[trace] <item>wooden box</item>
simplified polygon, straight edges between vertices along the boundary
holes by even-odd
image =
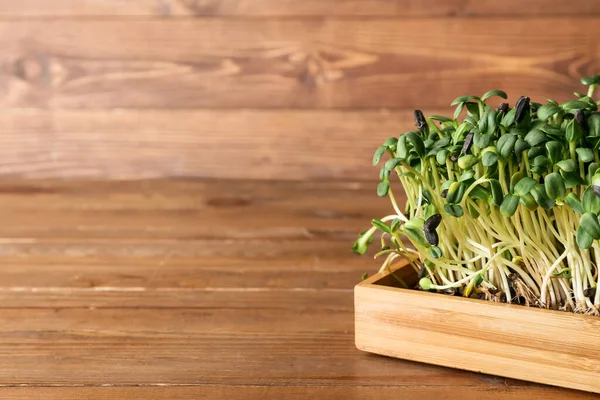
[[[379,273],[355,286],[355,311],[356,347],[363,351],[410,360],[523,380],[600,393],[600,317],[484,301],[395,287],[395,278],[388,273]],[[416,273],[406,262],[395,266],[395,274],[411,284],[417,283]]]

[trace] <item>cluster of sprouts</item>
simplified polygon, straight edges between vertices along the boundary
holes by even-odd
[[[523,95],[512,108],[506,102],[493,109],[485,102],[491,97],[508,98],[504,92],[495,89],[480,96],[461,96],[452,103],[456,108],[453,118],[433,115],[427,117],[419,110],[415,111],[416,129],[387,140],[374,154],[373,165],[383,162],[376,194],[390,197],[393,214],[372,221],[372,228],[360,234],[352,250],[363,255],[379,230],[381,249],[375,257],[386,256],[381,270],[388,269],[398,257],[408,259],[419,275],[418,288],[448,294],[598,315],[600,311],[600,275],[598,270],[600,262],[600,156],[600,115],[597,102],[592,98],[595,89],[600,83],[600,76],[581,79],[589,89],[586,94],[575,93],[576,99],[560,104],[550,99],[546,104],[535,103]],[[389,183],[397,175],[406,195],[406,204],[400,207]]]

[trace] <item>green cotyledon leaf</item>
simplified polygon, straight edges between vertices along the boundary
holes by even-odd
[[[534,188],[537,183],[538,182],[529,177],[524,177],[518,181],[515,185],[513,190],[514,194],[518,195],[519,196],[523,196],[527,194]]]
[[[589,235],[595,240],[600,239],[600,224],[596,215],[590,212],[586,212],[581,216],[580,221],[580,225],[587,233]]]
[[[549,198],[553,200],[562,199],[565,197],[566,190],[564,182],[562,177],[557,173],[551,173],[544,179],[544,183],[547,194]]]
[[[500,207],[500,212],[506,217],[511,217],[516,211],[519,204],[519,197],[515,195],[511,194],[507,194],[509,195],[505,196]]]
[[[555,201],[549,198],[546,192],[544,184],[537,183],[532,190],[531,188],[530,193],[538,204],[543,208],[547,210],[552,209],[555,205]]]
[[[462,207],[460,205],[454,204],[445,204],[444,206],[444,210],[447,214],[452,216],[458,218],[462,217],[464,215],[464,211]]]

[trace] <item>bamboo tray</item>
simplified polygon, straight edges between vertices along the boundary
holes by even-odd
[[[355,286],[355,339],[358,350],[415,361],[552,385],[600,393],[600,317],[590,316],[470,299],[395,287],[395,278],[388,273],[379,273]],[[405,262],[396,265],[395,274],[410,284],[416,283],[416,272]]]

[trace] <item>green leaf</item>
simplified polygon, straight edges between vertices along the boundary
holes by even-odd
[[[479,131],[483,133],[487,132],[488,120],[488,118],[487,117],[490,111],[491,110],[486,110],[483,115],[479,120],[478,127],[479,127]]]
[[[514,123],[515,116],[516,110],[513,108],[503,117],[500,124],[507,128]]]
[[[379,163],[382,156],[388,149],[388,147],[386,146],[380,146],[375,152],[372,160],[373,166],[375,166]]]
[[[498,168],[499,168],[498,164],[495,164],[485,168],[485,170],[484,177],[488,178],[498,176]]]
[[[545,147],[541,145],[539,145],[537,146],[531,147],[531,148],[528,153],[528,157],[530,160],[534,160],[537,157],[541,155],[545,155],[546,153]]]
[[[538,208],[538,204],[532,194],[528,193],[520,197],[520,201],[528,210],[533,211],[537,209]]]
[[[521,138],[518,138],[517,142],[515,144],[515,155],[516,153],[517,157],[521,157],[522,153],[530,148],[530,146],[526,141]]]
[[[445,204],[444,207],[444,211],[449,215],[459,218],[463,216],[464,212],[463,208],[459,205],[455,204]]]
[[[546,192],[544,185],[539,183],[534,186],[530,193],[538,204],[543,208],[548,210],[553,208],[555,206],[555,202],[549,198]]]
[[[478,163],[478,158],[473,155],[469,154],[463,156],[458,159],[458,167],[464,170],[469,168]]]
[[[507,194],[504,198],[500,207],[500,212],[506,217],[511,217],[515,213],[517,208],[519,204],[519,197],[512,194]]]
[[[419,280],[419,285],[423,290],[427,291],[431,290],[433,284],[429,278],[425,277]]]
[[[423,190],[423,197],[426,201],[429,204],[433,203],[433,200],[431,194],[429,190]]]
[[[586,108],[588,104],[585,102],[577,100],[573,101],[569,101],[561,104],[561,107],[565,110],[573,110],[582,109]]]
[[[443,137],[436,141],[433,146],[435,148],[442,148],[447,146],[450,142],[450,138],[448,137]]]
[[[500,206],[502,204],[504,196],[503,193],[501,185],[499,181],[495,179],[491,179],[489,183],[490,183],[491,196],[492,204],[496,206]]]
[[[446,180],[440,187],[442,191],[444,190],[448,190],[453,183],[455,183],[455,181],[451,180]]]
[[[440,165],[444,165],[449,155],[449,151],[445,149],[440,151],[436,154],[436,162]]]
[[[583,132],[581,127],[579,124],[575,123],[575,120],[570,120],[567,124],[565,131],[565,137],[568,142],[571,143],[577,142],[583,136]]]
[[[383,181],[379,183],[377,187],[377,195],[380,197],[385,197],[388,193],[390,186],[389,181]]]
[[[540,169],[541,169],[545,168],[551,165],[551,163],[549,159],[545,156],[541,155],[535,158],[532,164]]]
[[[407,155],[408,157],[407,139],[405,135],[401,135],[398,141],[397,146],[396,154],[398,158],[402,159],[406,159]]]
[[[467,207],[469,214],[473,220],[479,218],[480,215],[478,211],[470,204],[468,204]]]
[[[384,166],[388,171],[392,171],[393,170],[404,161],[403,160],[402,158],[394,158],[389,160],[384,164]]]
[[[510,128],[509,133],[519,136],[521,136],[521,137],[526,135],[526,130],[521,127],[515,126],[514,126]]]
[[[600,136],[600,114],[595,113],[589,116],[587,121],[588,123],[588,135],[592,137],[596,137]]]
[[[518,195],[519,196],[523,196],[529,193],[537,183],[534,179],[528,177],[524,177],[518,181],[514,187],[514,191],[513,189],[514,194]]]
[[[425,221],[424,218],[416,217],[411,219],[405,223],[405,227],[421,230],[423,230],[424,225]]]
[[[493,139],[493,135],[489,134],[483,134],[479,132],[474,133],[473,144],[475,147],[482,148],[480,149],[485,148],[489,146]]]
[[[472,115],[468,115],[464,120],[463,122],[471,126],[472,127],[478,126],[478,120]]]
[[[407,143],[409,143],[415,151],[419,157],[423,157],[425,152],[425,148],[423,140],[417,133],[410,131],[412,132],[408,132],[403,136],[406,136]]]
[[[578,246],[582,249],[588,249],[590,248],[592,244],[594,239],[590,236],[582,226],[579,226],[576,233],[576,241]]]
[[[582,204],[583,208],[586,212],[590,212],[597,215],[600,211],[600,198],[593,192],[592,186],[588,186],[588,187],[584,192],[582,199]]]
[[[424,219],[427,220],[433,215],[438,213],[434,205],[433,204],[429,204],[425,207],[424,214]],[[425,228],[425,223],[424,226]]]
[[[460,115],[466,104],[461,102],[455,110],[454,114],[453,116],[455,120],[458,119],[458,118]],[[455,105],[454,103],[451,105]]]
[[[395,137],[390,137],[392,138],[388,138],[384,143],[383,146],[385,146],[389,148],[395,147],[397,145],[398,139]]]
[[[582,77],[581,79],[581,83],[584,85],[588,86],[592,85],[596,85],[600,84],[600,76],[596,75],[588,77]]]
[[[465,105],[467,109],[468,113],[468,115],[473,116],[473,117],[478,119],[480,118],[479,113],[479,107],[477,103],[470,102],[466,102]]]
[[[514,149],[515,144],[517,140],[517,136],[513,134],[505,134],[500,137],[497,142],[496,148],[499,155],[505,159],[509,157],[512,153]]]
[[[545,121],[550,117],[554,115],[559,112],[560,112],[560,108],[556,105],[552,104],[548,104],[541,106],[537,111],[537,116],[539,120]]]
[[[594,112],[597,108],[597,106],[595,102],[591,97],[587,96],[582,96],[579,101],[583,101],[587,103],[588,105],[588,109],[594,110]]]
[[[509,188],[510,192],[513,192],[516,184],[522,179],[524,178],[525,174],[523,171],[517,171],[511,176],[510,180],[509,184],[510,182]]]
[[[421,218],[414,218],[405,223],[404,228],[405,232],[411,241],[420,245],[427,248],[430,246],[425,237],[423,232],[423,228],[424,220]]]
[[[482,102],[483,101],[485,101],[489,98],[495,96],[500,97],[504,99],[507,99],[508,97],[506,93],[504,91],[500,90],[491,90],[487,92],[481,97]]]
[[[572,159],[567,159],[569,160],[564,160],[560,161],[556,164],[560,169],[566,172],[572,172],[576,170],[577,169],[577,165],[576,161]]]
[[[539,129],[546,133],[549,138],[553,140],[557,140],[562,141],[564,140],[564,130],[559,128],[548,125],[543,125],[545,126],[539,126],[534,129]]]
[[[562,145],[559,142],[555,141],[549,141],[551,142],[547,142],[545,146],[546,146],[548,157],[551,163],[555,164],[562,159],[562,155],[563,149]]]
[[[581,147],[576,149],[576,152],[579,158],[579,160],[585,163],[593,161],[595,157],[594,156],[593,150],[589,148],[581,148]]]
[[[355,242],[351,250],[358,254],[363,254],[367,251],[369,244],[371,244],[372,243],[374,238],[372,233],[368,231],[365,231],[360,233],[359,237]]]
[[[430,254],[432,258],[436,259],[441,257],[442,255],[442,251],[439,247],[435,246],[429,249],[429,254]]]
[[[600,164],[593,162],[588,167],[588,175],[591,183],[591,177],[593,177],[600,167]]]
[[[426,158],[432,157],[436,157],[438,152],[442,151],[441,150],[440,148],[433,148],[429,150],[426,155]]]
[[[482,154],[482,164],[487,167],[491,166],[496,164],[499,158],[497,153],[492,151],[489,151]]]
[[[469,197],[484,201],[488,201],[490,198],[491,194],[489,190],[485,188],[480,185],[476,185],[469,193]]]
[[[390,170],[386,169],[385,165],[381,167],[380,172],[380,180],[384,181],[385,180],[389,180],[390,172]]]
[[[393,232],[397,231],[401,224],[401,223],[400,219],[396,218],[392,221],[392,223],[390,227],[391,231]]]
[[[496,119],[497,115],[497,111],[493,110],[490,110],[487,115],[487,134],[491,134],[490,135],[494,133],[497,127]]]
[[[565,203],[574,211],[581,214],[585,213],[585,209],[583,207],[581,202],[577,196],[577,195],[573,193],[569,193],[565,198]]]
[[[438,121],[443,122],[448,122],[453,121],[453,120],[447,117],[443,116],[435,115],[433,115],[429,117],[429,119]]]
[[[458,203],[461,201],[465,191],[465,184],[462,182],[456,182],[452,184],[449,186],[446,201],[448,203]]]
[[[428,247],[430,246],[426,239],[422,230],[419,230],[412,228],[405,227],[405,232],[406,234],[413,244],[418,244],[423,247]]]
[[[460,182],[464,182],[468,180],[472,179],[475,174],[475,171],[473,170],[467,170],[469,171],[465,171],[459,178],[458,181]]]
[[[586,212],[581,216],[580,221],[580,226],[595,240],[600,239],[600,224],[596,215],[590,212]]]
[[[547,141],[547,137],[545,133],[542,131],[538,129],[533,129],[525,136],[524,140],[531,146],[536,146],[543,143]]]
[[[371,222],[373,226],[385,233],[390,233],[392,232],[390,226],[389,226],[380,220],[378,219],[373,219]]]
[[[457,144],[462,141],[463,141],[465,135],[469,130],[471,127],[469,124],[463,123],[458,126],[458,128],[452,134],[452,143],[456,145]]]
[[[553,200],[561,199],[565,197],[566,190],[564,182],[562,177],[557,173],[552,173],[547,175],[544,181],[546,192],[549,198]]]
[[[580,185],[584,185],[586,183],[584,179],[582,178],[581,177],[577,171],[569,172],[565,172],[561,170],[560,171],[560,175],[562,176],[565,186],[566,189],[570,189]]]
[[[466,95],[464,96],[460,96],[453,100],[453,101],[451,104],[451,106],[457,105],[457,104],[466,102],[470,100],[477,99],[478,99],[477,96],[470,95]]]

